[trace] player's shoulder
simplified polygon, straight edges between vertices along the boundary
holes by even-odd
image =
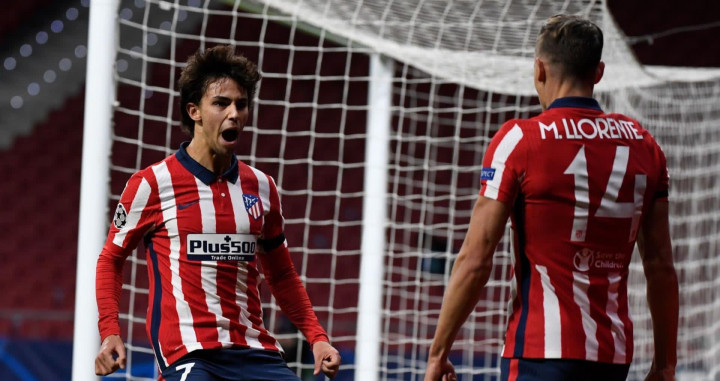
[[[248,164],[241,160],[238,160],[238,170],[241,177],[244,176],[267,176],[267,174],[254,166]]]
[[[168,167],[172,167],[167,164],[173,160],[177,161],[175,154],[171,154],[173,155],[168,156],[163,159],[149,165],[139,170],[133,174],[130,178],[131,180],[135,179],[136,180],[145,179],[146,181],[153,182],[155,181],[157,168],[161,166]]]
[[[557,119],[557,115],[555,115],[546,111],[535,116],[528,118],[515,118],[507,120],[501,127],[501,131],[503,130],[508,131],[514,129],[518,129],[524,132],[531,131],[536,131],[539,123],[550,123]]]
[[[510,119],[503,123],[501,130],[510,130],[514,128],[526,129],[530,127],[533,123],[534,118],[526,119],[514,118]]]
[[[498,131],[494,135],[495,138],[503,137],[508,134],[518,135],[522,136],[530,129],[533,124],[532,119],[525,119],[513,118],[515,119],[510,119],[504,122]]]
[[[619,113],[605,113],[604,117],[613,119],[618,120],[620,120],[632,123],[635,129],[639,132],[648,132],[644,128],[642,124],[636,119],[625,114]]]
[[[637,133],[637,135],[642,137],[643,142],[652,146],[659,146],[655,139],[652,133],[648,130],[636,119],[627,115],[619,113],[609,113],[605,115],[607,118],[624,121],[628,123]]]
[[[616,113],[606,113],[604,116],[607,118],[611,118],[613,119],[626,121],[631,123],[635,126],[638,131],[642,130],[646,131],[643,126],[637,119],[625,114],[614,112]]]
[[[238,167],[239,175],[241,179],[245,178],[256,179],[261,182],[269,182],[271,186],[274,186],[274,180],[272,176],[266,173],[262,170],[250,165],[246,163],[241,160],[238,160]]]
[[[492,136],[493,143],[497,145],[504,141],[505,141],[514,146],[518,144],[522,144],[526,137],[533,136],[537,131],[537,121],[533,118],[527,119],[513,118],[515,119],[510,119],[503,123],[499,130]]]

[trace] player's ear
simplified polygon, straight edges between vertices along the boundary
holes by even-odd
[[[541,59],[537,57],[535,58],[534,67],[534,74],[535,78],[534,79],[536,83],[544,83],[546,80],[546,70],[544,62]]]
[[[594,80],[594,84],[597,84],[601,79],[603,77],[605,64],[604,63],[603,61],[600,61],[597,67]]]
[[[186,110],[191,119],[192,119],[197,122],[201,121],[201,116],[199,108],[196,104],[190,102],[186,104]]]

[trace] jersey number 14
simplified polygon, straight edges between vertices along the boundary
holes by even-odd
[[[634,202],[617,202],[618,196],[626,173],[629,155],[629,146],[617,146],[611,173],[599,207],[593,216],[598,217],[631,219],[631,227],[627,242],[633,242],[636,237],[643,206],[643,199],[646,187],[647,175],[638,173],[634,177]],[[563,174],[574,176],[574,190],[575,200],[573,226],[570,239],[576,242],[584,242],[586,238],[588,220],[590,216],[589,184],[588,179],[587,158],[585,152],[585,146],[583,145]]]

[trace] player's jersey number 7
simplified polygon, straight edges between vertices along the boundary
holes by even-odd
[[[635,174],[634,179],[634,202],[617,202],[618,195],[627,170],[629,154],[629,146],[617,146],[610,176],[599,207],[595,213],[594,217],[627,218],[632,219],[628,242],[633,242],[636,236],[642,211],[647,178],[646,174]],[[590,208],[587,158],[585,152],[585,146],[583,145],[563,174],[574,176],[574,190],[575,200],[573,226],[570,239],[575,242],[584,242],[586,237]]]

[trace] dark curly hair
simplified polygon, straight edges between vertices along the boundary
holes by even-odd
[[[202,51],[198,51],[188,58],[187,64],[181,73],[178,83],[180,94],[180,105],[182,128],[193,137],[195,121],[189,116],[186,105],[192,103],[199,105],[204,94],[210,84],[220,79],[229,78],[245,89],[248,97],[248,107],[250,107],[256,91],[256,86],[261,77],[255,64],[240,54],[235,55],[235,48],[231,46],[216,46]]]
[[[557,15],[549,18],[539,32],[536,54],[562,66],[563,71],[579,79],[593,79],[601,58],[603,45],[603,34],[600,28],[592,22],[579,16],[569,15]]]

